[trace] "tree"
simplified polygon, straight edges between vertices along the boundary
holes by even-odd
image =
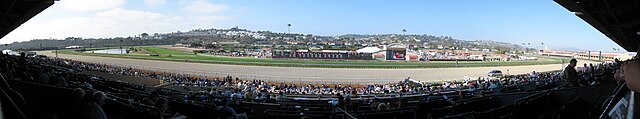
[[[216,49],[218,48],[218,46],[213,44],[207,44],[206,43],[205,48]]]
[[[331,49],[333,47],[330,45],[325,45],[324,44],[323,49]]]
[[[203,45],[199,43],[191,43],[191,45],[189,46],[194,47],[201,47]]]
[[[141,37],[145,38],[149,36],[150,35],[146,33],[142,33],[141,36]]]

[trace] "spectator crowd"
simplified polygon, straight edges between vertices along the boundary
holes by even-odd
[[[310,84],[275,82],[235,78],[231,76],[217,77],[201,76],[166,72],[162,72],[103,64],[92,63],[56,58],[19,56],[1,55],[2,77],[7,80],[16,80],[56,86],[73,88],[75,104],[78,108],[77,112],[82,113],[82,118],[100,119],[107,118],[107,113],[100,107],[108,100],[123,100],[130,103],[136,102],[143,107],[150,107],[146,112],[159,118],[170,118],[182,115],[177,111],[170,111],[169,102],[176,101],[191,104],[204,104],[233,118],[247,117],[245,113],[251,113],[252,109],[247,109],[244,103],[250,102],[265,103],[276,103],[299,100],[329,101],[332,106],[349,111],[362,109],[357,105],[369,105],[371,110],[378,110],[399,109],[406,106],[409,100],[404,97],[421,96],[439,96],[451,100],[458,100],[494,94],[514,92],[524,92],[561,87],[565,84],[562,71],[540,72],[534,72],[518,75],[508,75],[496,77],[480,77],[476,79],[467,79],[455,81],[429,82],[413,82],[406,80],[385,84],[356,85],[340,84]],[[585,65],[577,69],[579,85],[571,85],[576,87],[594,85],[609,81],[607,77],[613,77],[618,62]],[[148,86],[115,81],[92,75],[84,77],[82,73],[90,71],[102,72],[112,74],[161,80],[161,84],[157,86]],[[187,90],[183,91],[173,90],[169,87],[179,87]],[[146,88],[161,87],[151,91]],[[138,97],[140,93],[147,96]],[[116,84],[116,87],[109,87]]]

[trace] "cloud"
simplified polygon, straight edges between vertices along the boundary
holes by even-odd
[[[102,18],[110,18],[116,20],[128,22],[143,21],[153,20],[160,19],[164,17],[162,14],[158,13],[144,11],[132,10],[128,10],[121,8],[116,8],[106,11],[97,13],[95,17]]]
[[[158,6],[166,4],[167,0],[144,0],[144,4],[148,6]]]
[[[65,9],[75,11],[91,11],[104,10],[118,7],[125,3],[125,0],[64,0],[59,2],[60,6]]]
[[[229,8],[227,4],[219,3],[211,3],[205,0],[196,0],[187,4],[183,9],[189,12],[202,13],[215,13],[223,11],[228,9]]]
[[[25,41],[33,39],[46,39],[51,38],[62,39],[68,37],[99,38],[126,37],[136,35],[142,33],[165,33],[180,30],[182,31],[200,28],[205,28],[220,27],[225,22],[235,19],[236,17],[215,15],[204,16],[200,15],[196,16],[183,16],[165,15],[160,13],[147,11],[125,9],[123,8],[114,8],[104,11],[98,12],[85,16],[75,16],[44,19],[48,16],[37,16],[21,26],[0,40],[3,43],[9,43],[15,41]]]

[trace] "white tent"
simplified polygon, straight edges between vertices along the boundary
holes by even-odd
[[[424,84],[420,81],[415,80],[409,77],[405,79],[404,82],[405,83],[410,83],[419,84],[420,86],[424,86]]]
[[[366,47],[361,49],[356,50],[357,53],[373,53],[383,50],[377,47]]]
[[[11,50],[2,50],[2,54],[16,55],[19,55],[19,53]]]

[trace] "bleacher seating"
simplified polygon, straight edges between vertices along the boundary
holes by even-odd
[[[12,75],[13,79],[5,79],[3,74],[1,102],[3,109],[16,109],[3,112],[7,118],[80,118],[79,114],[82,107],[76,105],[73,98],[73,88],[80,88],[86,90],[86,94],[92,94],[99,91],[106,93],[107,98],[106,102],[102,107],[108,117],[116,119],[129,119],[170,117],[174,115],[183,115],[191,119],[225,118],[235,115],[220,109],[225,101],[230,101],[229,107],[235,110],[237,114],[242,114],[250,118],[283,119],[295,119],[307,116],[314,118],[346,118],[350,116],[359,118],[500,118],[590,118],[597,115],[604,101],[612,92],[616,85],[604,84],[584,87],[570,88],[563,88],[557,81],[549,80],[538,82],[519,83],[515,81],[505,80],[503,85],[490,89],[479,87],[473,91],[462,87],[448,88],[442,84],[429,84],[435,88],[425,90],[400,93],[387,89],[379,91],[387,93],[351,92],[346,95],[327,94],[319,98],[314,94],[279,93],[262,90],[256,94],[269,95],[265,98],[240,98],[227,95],[232,93],[241,94],[248,92],[234,92],[241,91],[229,75],[221,81],[212,81],[213,84],[202,84],[205,79],[191,77],[190,85],[172,85],[164,87],[156,87],[124,82],[117,80],[73,71],[84,67],[68,66],[64,62],[73,62],[68,60],[50,59],[33,59],[9,57],[10,61],[19,61],[28,67],[32,66],[40,69],[19,67],[15,69],[26,70],[24,75]],[[165,77],[157,74],[143,75],[126,71],[140,71],[132,68],[116,68],[110,69],[104,65],[95,65],[94,70],[109,70],[121,75],[161,77],[165,80],[172,80],[167,78],[190,79],[176,75],[170,74]],[[52,80],[47,83],[38,82],[30,76],[46,69]],[[167,99],[169,110],[162,112],[158,112],[158,107],[154,104],[157,98]],[[58,77],[66,78],[68,85],[60,85],[56,83]],[[347,89],[352,87],[335,87],[330,90]],[[378,103],[389,103],[384,107],[379,109]],[[296,89],[289,85],[278,85],[284,88]],[[287,97],[280,99],[273,98],[277,94]],[[338,101],[337,105],[329,104],[331,100]],[[77,63],[86,66],[94,66],[87,63]],[[383,87],[377,84],[377,88]]]

